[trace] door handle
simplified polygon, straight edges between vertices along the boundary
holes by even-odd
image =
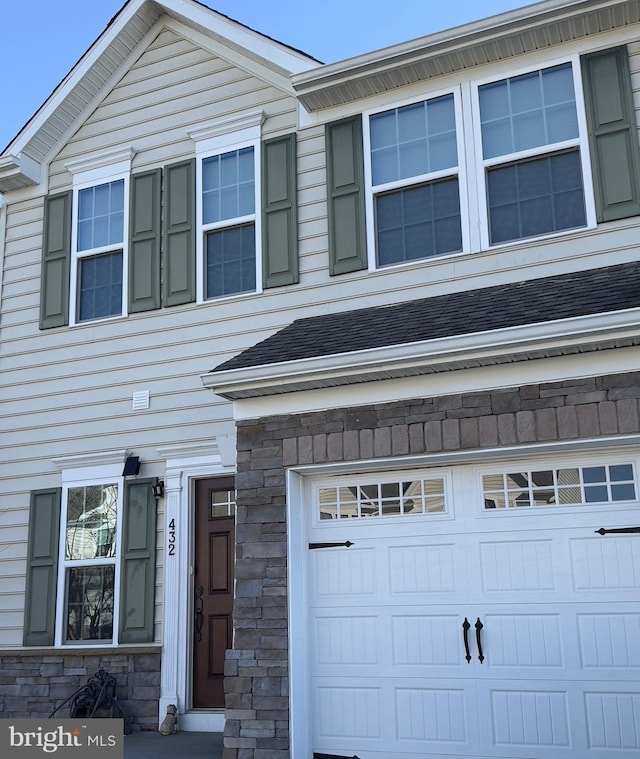
[[[476,640],[478,651],[478,658],[481,664],[484,660],[485,656],[484,658],[482,647],[481,636],[481,632],[483,628],[483,625],[479,617],[475,624],[476,636]]]
[[[613,528],[609,529],[601,528],[594,532],[602,536],[606,534],[613,533],[621,534],[636,533],[640,533],[640,525],[635,527],[617,528]]]
[[[202,636],[201,632],[203,623],[203,601],[202,597],[203,593],[203,585],[197,585],[194,591],[195,595],[194,610],[194,620],[196,636],[198,642],[202,641]]]
[[[471,657],[469,648],[468,633],[471,626],[466,616],[462,625],[463,633],[463,639],[465,651],[465,658],[468,664],[470,662],[472,657]]]

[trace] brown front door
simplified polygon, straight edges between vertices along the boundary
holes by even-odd
[[[193,708],[224,708],[224,692],[223,687],[225,650],[232,645],[232,622],[234,571],[235,494],[233,476],[196,481],[195,498],[194,620],[193,669]]]

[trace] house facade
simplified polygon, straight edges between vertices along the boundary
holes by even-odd
[[[552,0],[327,66],[189,0],[130,0],[0,158],[2,283],[1,319],[3,452],[0,495],[0,700],[5,716],[45,716],[101,665],[113,673],[133,728],[154,728],[170,704],[178,705],[182,729],[224,731],[225,759],[451,757],[632,757],[640,748],[638,632],[640,464],[640,157],[637,107],[640,89],[640,3],[635,0]]]

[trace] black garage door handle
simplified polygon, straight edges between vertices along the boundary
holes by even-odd
[[[613,528],[609,529],[601,528],[594,532],[602,536],[603,535],[611,533],[623,534],[624,533],[640,533],[640,525],[635,527],[617,528]]]

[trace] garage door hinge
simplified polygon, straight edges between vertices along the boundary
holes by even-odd
[[[309,543],[307,547],[311,550],[323,548],[342,547],[350,548],[353,544],[350,540],[345,542],[336,542],[314,543]]]

